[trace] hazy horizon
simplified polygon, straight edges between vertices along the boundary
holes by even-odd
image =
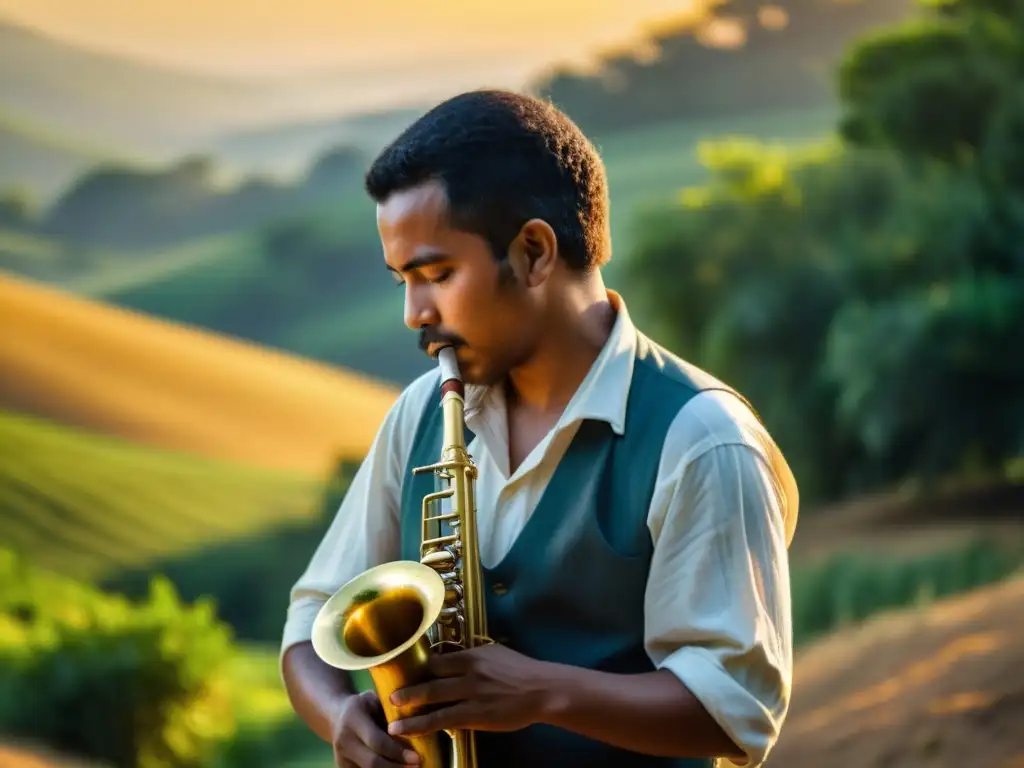
[[[153,66],[209,76],[263,80],[294,80],[309,89],[311,99],[319,99],[317,81],[358,76],[372,83],[372,88],[337,94],[333,108],[343,112],[403,105],[480,84],[521,88],[548,68],[565,63],[583,64],[601,49],[624,46],[641,38],[645,25],[672,16],[685,16],[708,0],[635,0],[632,4],[610,0],[564,0],[558,4],[537,0],[483,7],[469,0],[452,0],[436,7],[409,0],[385,0],[359,9],[340,7],[330,0],[295,0],[286,14],[276,13],[268,0],[221,0],[203,5],[157,0],[141,4],[128,0],[36,0],[30,5],[14,0],[0,0],[0,17],[67,44]]]

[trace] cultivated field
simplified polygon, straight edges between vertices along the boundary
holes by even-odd
[[[35,565],[87,580],[104,577],[112,572],[253,534],[284,522],[308,520],[318,513],[322,479],[257,468],[134,445],[117,438],[102,437],[9,412],[0,412],[0,540],[30,556]]]
[[[10,330],[0,337],[0,406],[38,415],[148,445],[266,468],[323,476],[339,459],[363,456],[397,391],[369,378],[93,303],[9,277],[0,277],[0,326]]]

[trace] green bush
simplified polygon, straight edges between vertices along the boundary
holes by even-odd
[[[1001,476],[1024,448],[1024,251],[1024,155],[1020,148],[1024,130],[1024,34],[1016,10],[995,0],[950,0],[943,15],[881,31],[853,46],[838,73],[844,143],[787,151],[732,139],[701,148],[711,181],[642,214],[624,278],[641,305],[656,315],[652,324],[671,347],[746,393],[793,464],[806,503],[823,502],[878,488],[948,477]]]
[[[118,768],[185,768],[202,765],[234,731],[234,701],[229,664],[233,650],[229,629],[216,619],[210,604],[183,605],[168,581],[155,578],[147,600],[137,603],[37,571],[7,551],[0,553],[0,730],[15,737],[38,741],[67,753],[93,759]]]

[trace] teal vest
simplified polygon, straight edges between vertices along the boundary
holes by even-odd
[[[647,520],[663,443],[670,425],[684,404],[701,390],[713,389],[731,390],[702,371],[678,359],[638,333],[638,352],[629,394],[624,435],[617,436],[606,421],[584,421],[526,525],[505,558],[492,569],[483,569],[489,632],[495,640],[535,659],[616,673],[633,674],[655,670],[644,649],[644,596],[652,550]],[[477,732],[480,766],[595,768],[617,766],[673,768],[711,768],[712,760],[659,758],[628,752],[546,725],[536,725],[510,733]],[[402,491],[402,558],[419,560],[422,497],[437,490],[432,474],[412,476],[410,468],[437,462],[443,437],[439,389],[428,403],[417,428]],[[474,437],[467,429],[467,444]]]

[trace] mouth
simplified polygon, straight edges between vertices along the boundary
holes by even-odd
[[[427,353],[431,358],[436,358],[441,350],[448,347],[455,347],[457,352],[457,345],[450,342],[439,342],[428,345],[427,349]]]

